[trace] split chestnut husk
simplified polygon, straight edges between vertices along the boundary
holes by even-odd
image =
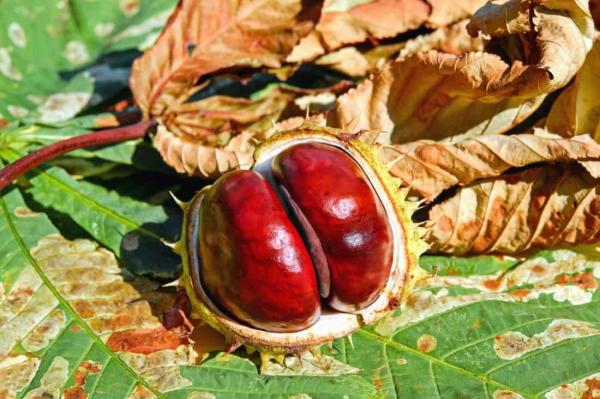
[[[384,317],[400,305],[411,291],[418,273],[417,257],[426,248],[420,238],[420,229],[411,222],[411,215],[418,204],[406,200],[406,194],[378,160],[371,146],[334,129],[311,126],[302,127],[277,134],[258,148],[252,170],[231,172],[199,192],[184,208],[184,225],[182,239],[177,248],[183,259],[183,281],[194,312],[224,335],[234,344],[242,344],[269,354],[298,353],[349,334]]]

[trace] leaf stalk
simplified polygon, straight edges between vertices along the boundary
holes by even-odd
[[[5,188],[20,176],[43,163],[69,152],[79,149],[122,142],[142,138],[152,129],[156,126],[156,121],[151,119],[149,120],[143,120],[133,124],[99,131],[95,131],[56,142],[34,151],[10,164],[0,170],[0,190]]]

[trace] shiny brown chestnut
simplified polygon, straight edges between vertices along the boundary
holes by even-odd
[[[301,213],[300,218],[307,221],[320,243],[312,252],[322,251],[323,255],[317,254],[314,258],[321,259],[325,258],[331,286],[321,290],[328,293],[326,302],[336,310],[350,312],[362,309],[372,303],[378,296],[388,279],[393,259],[393,243],[387,215],[379,199],[362,171],[353,159],[341,149],[321,143],[306,143],[289,147],[274,159],[273,166],[275,178],[285,191],[296,212]]]
[[[233,340],[271,353],[296,352],[350,333],[363,325],[373,323],[393,310],[406,297],[414,280],[417,256],[423,249],[417,231],[409,219],[416,205],[407,201],[382,166],[378,164],[372,148],[354,140],[341,139],[338,131],[304,128],[278,135],[259,147],[253,170],[229,173],[198,193],[185,207],[183,238],[178,248],[183,260],[184,274],[182,278],[195,313]]]
[[[315,274],[310,257],[299,234],[286,214],[284,207],[267,181],[258,173],[250,171],[238,171],[227,174],[216,182],[205,194],[200,213],[200,227],[198,239],[202,283],[207,293],[223,310],[247,324],[269,331],[297,331],[309,327],[319,319],[320,305]]]

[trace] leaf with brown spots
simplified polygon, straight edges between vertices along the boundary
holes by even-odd
[[[563,284],[557,280],[584,273],[600,278],[600,265],[598,252],[586,254],[564,249],[536,254],[527,259],[506,258],[502,260],[488,255],[459,258],[446,256],[422,256],[419,265],[432,275],[418,281],[411,295],[398,311],[372,328],[364,329],[333,345],[352,365],[363,368],[362,375],[378,382],[379,395],[386,398],[452,398],[539,399],[580,398],[588,389],[586,382],[597,378],[600,335],[600,316],[597,312],[598,287],[582,286],[574,282]]]
[[[361,377],[346,374],[357,369],[329,361],[323,365],[344,375],[324,377],[317,381],[312,377],[274,378],[267,383],[255,364],[237,356],[213,353],[223,351],[227,348],[221,335],[196,320],[167,316],[165,327],[158,317],[175,303],[175,290],[145,279],[126,282],[114,254],[87,239],[69,240],[61,236],[43,212],[18,216],[25,203],[15,188],[0,196],[0,288],[0,398],[64,398],[79,399],[105,396],[116,399],[135,398],[164,398],[171,395],[187,397],[191,391],[214,392],[220,396],[233,397],[251,387],[257,397],[269,397],[273,391],[294,395],[308,392],[312,396],[328,390],[336,397],[341,397],[349,389],[360,397],[370,397],[374,389]],[[292,359],[291,368],[274,371],[280,374],[299,374],[304,369]],[[189,328],[193,325],[193,338],[197,343],[189,342]]]
[[[482,179],[499,176],[511,168],[523,167],[533,164],[551,164],[579,160],[594,177],[599,177],[595,165],[600,158],[600,145],[587,135],[566,139],[545,134],[522,134],[509,136],[499,135],[489,135],[468,139],[455,143],[436,142],[429,140],[421,140],[405,144],[381,146],[379,150],[379,158],[389,166],[390,173],[401,180],[401,185],[408,188],[416,195],[430,202],[445,190],[457,185],[464,186]]]
[[[165,349],[169,349],[174,350],[178,347],[189,343],[188,337],[190,332],[187,329],[179,327],[168,330],[164,326],[160,326],[153,329],[135,330],[116,332],[110,335],[107,342],[107,346],[112,350],[118,352],[130,352],[144,354],[150,354]]]
[[[540,2],[536,1],[511,0],[500,3],[490,2],[477,11],[471,18],[467,28],[472,36],[482,35],[491,37],[484,52],[469,52],[458,55],[434,51],[419,53],[385,66],[379,73],[339,99],[333,124],[351,131],[369,130],[379,133],[378,143],[404,143],[420,139],[442,139],[454,136],[464,137],[505,132],[523,120],[538,108],[546,95],[566,85],[582,65],[591,46],[594,29],[587,3],[573,0]]]
[[[517,173],[508,174],[458,189],[454,195],[429,209],[426,239],[430,245],[430,251],[436,253],[460,254],[498,253],[513,254],[535,249],[569,245],[590,244],[600,241],[600,179],[590,176],[584,168],[575,164],[564,164],[552,166],[536,166]]]
[[[2,35],[0,42],[0,129],[11,121],[39,122],[45,125],[66,122],[86,108],[107,100],[127,87],[127,69],[123,63],[116,63],[107,54],[125,50],[132,51],[158,32],[177,0],[109,0],[86,2],[84,6],[74,5],[64,0],[46,0],[42,3],[32,0],[0,0],[0,14],[2,18]],[[122,7],[123,3],[135,4],[134,8]],[[130,10],[126,16],[124,9]]]
[[[96,362],[92,361],[83,361],[78,366],[75,371],[74,380],[76,384],[71,387],[66,389],[63,393],[63,399],[86,399],[88,396],[87,392],[84,389],[84,385],[87,379],[90,374],[96,374],[100,372],[102,368],[102,365]]]

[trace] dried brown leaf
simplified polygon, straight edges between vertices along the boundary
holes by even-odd
[[[478,183],[458,190],[455,195],[430,209],[427,224],[429,230],[426,236],[431,252],[460,255],[464,254],[495,253],[513,254],[529,250],[558,246],[594,243],[600,240],[600,179],[592,177],[576,164],[563,164],[552,166],[540,166]]]
[[[272,120],[277,120],[280,114],[298,94],[290,91],[275,88],[266,95],[254,100],[243,98],[218,95],[190,103],[179,104],[169,107],[161,118],[163,125],[171,132],[181,138],[200,144],[217,146],[225,144],[240,131],[260,131],[271,125]]]
[[[480,37],[473,37],[468,34],[466,27],[469,21],[468,18],[449,25],[441,27],[430,33],[425,35],[420,35],[415,38],[402,43],[402,49],[399,51],[398,58],[404,58],[422,52],[433,50],[438,50],[442,52],[459,55],[459,54],[471,51],[483,51],[484,47],[484,40]]]
[[[307,110],[318,110],[320,101],[326,101],[331,108],[335,102],[336,92],[346,90],[350,82],[342,81],[334,85],[321,89],[303,89],[288,87],[275,87],[259,99],[253,100],[223,96],[215,96],[191,103],[173,107],[173,112],[167,111],[163,118],[165,124],[160,124],[154,137],[154,144],[166,162],[180,173],[215,178],[228,171],[248,168],[252,165],[254,151],[257,143],[269,137],[273,132],[272,126],[284,114],[288,117],[307,114]]]
[[[154,46],[138,59],[133,65],[130,85],[137,103],[146,115],[161,116],[170,105],[183,103],[196,90],[195,85],[201,76],[226,68],[237,66],[255,67],[262,66],[277,68],[300,39],[311,31],[321,6],[320,1],[304,2],[300,0],[251,0],[243,1],[181,0]]]
[[[366,75],[371,68],[371,66],[366,58],[359,50],[354,47],[346,47],[326,54],[313,61],[317,65],[321,65],[329,67],[329,68],[353,77],[361,77]]]
[[[430,33],[418,36],[409,40],[397,43],[378,45],[371,49],[361,52],[355,47],[346,47],[324,55],[314,60],[315,64],[328,66],[330,68],[354,77],[364,76],[382,66],[385,62],[397,57],[405,57],[429,50],[440,50],[447,53],[458,54],[468,51],[478,51],[483,50],[483,41],[480,37],[474,38],[467,33],[466,26],[468,20],[463,20],[448,26],[441,27]]]
[[[319,56],[340,48],[344,45],[363,42],[368,39],[378,39],[389,38],[418,27],[426,21],[429,15],[430,8],[424,0],[375,0],[349,3],[337,0],[326,0],[323,7],[323,12],[315,30],[300,42],[293,50],[287,60],[291,62],[304,62],[313,60]]]
[[[431,6],[431,14],[427,21],[427,26],[436,28],[446,26],[462,19],[468,18],[477,10],[485,4],[488,0],[426,0]]]
[[[198,144],[192,141],[181,138],[167,130],[164,126],[160,125],[154,138],[154,144],[167,163],[181,173],[214,178],[230,170],[243,169],[249,168],[253,162],[253,154],[256,147],[256,143],[251,132],[246,131],[236,135],[225,146],[213,146]]]
[[[323,12],[315,31],[300,41],[288,58],[288,62],[305,62],[314,60],[346,45],[360,43],[370,40],[375,43],[380,39],[390,38],[424,25],[433,28],[444,28],[456,22],[469,17],[480,7],[485,4],[486,0],[470,0],[466,1],[454,0],[368,0],[349,3],[337,0],[325,0]],[[354,61],[360,63],[360,68],[349,66],[350,61],[333,63],[328,60],[318,59],[318,63],[332,65],[335,69],[353,76],[364,76],[365,72],[365,60],[359,58],[357,54],[351,54]],[[379,45],[373,49],[378,52]],[[341,58],[340,53],[334,58]],[[398,43],[398,47],[402,47],[402,43]],[[358,70],[364,71],[361,75]]]
[[[457,135],[464,137],[503,132],[519,123],[539,107],[545,95],[567,84],[581,66],[592,43],[593,25],[586,3],[580,3],[575,0],[561,1],[548,1],[539,4],[525,0],[512,0],[501,3],[493,2],[483,7],[471,18],[468,28],[471,34],[481,34],[493,36],[488,48],[503,48],[503,54],[513,60],[510,64],[498,55],[490,52],[470,52],[459,55],[430,51],[405,58],[384,67],[379,73],[339,99],[333,124],[351,131],[368,130],[381,132],[378,141],[382,143],[403,143],[420,139],[441,139]]]
[[[588,136],[579,136],[569,139],[549,137],[529,134],[507,136],[501,135],[488,135],[462,141],[455,144],[423,140],[401,145],[393,145],[381,146],[380,157],[390,168],[390,173],[401,180],[403,186],[409,187],[411,191],[427,201],[431,201],[443,191],[456,185],[465,186],[477,180],[498,176],[513,167],[521,167],[536,163],[566,162],[577,160],[594,162],[600,159],[600,145]]]
[[[600,142],[600,97],[598,93],[600,86],[600,42],[596,40],[593,47],[588,55],[584,64],[578,73],[574,82],[561,93],[553,105],[546,119],[546,129],[566,137],[582,134],[589,134]]]

